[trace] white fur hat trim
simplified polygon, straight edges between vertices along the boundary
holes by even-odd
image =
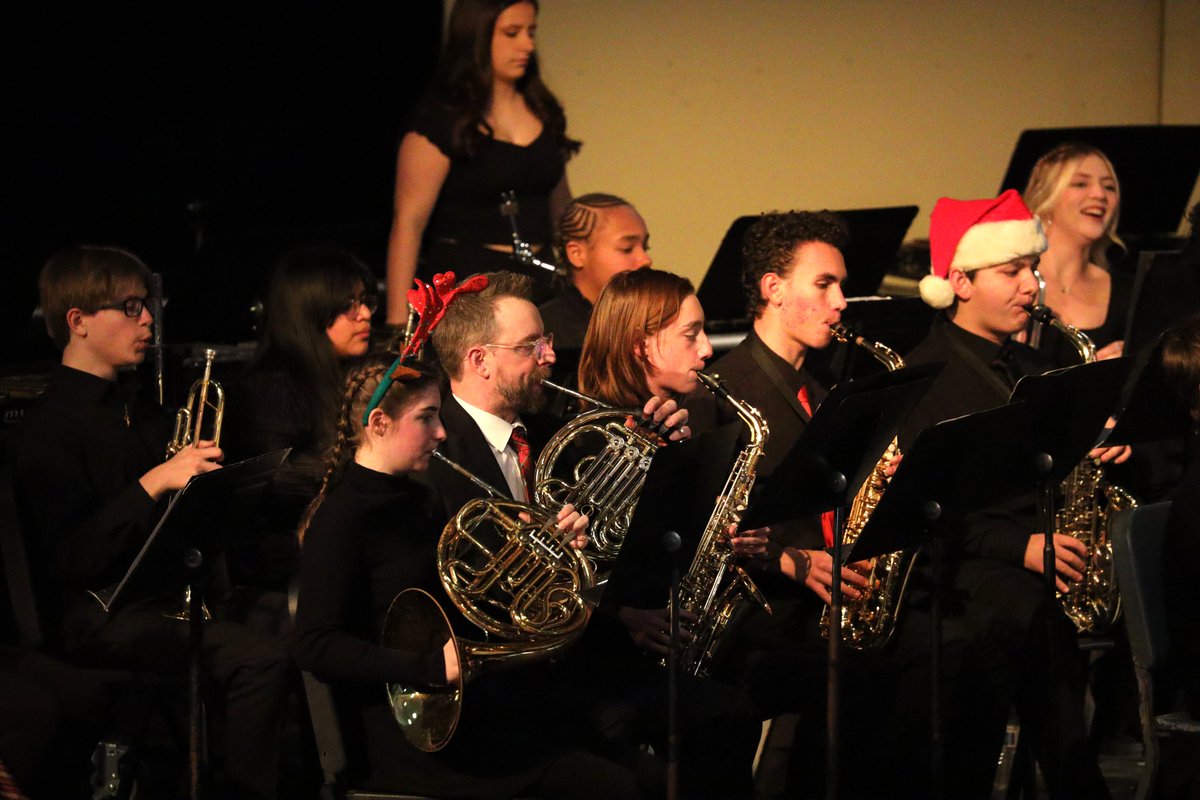
[[[919,293],[925,303],[936,309],[948,308],[953,302],[955,298],[954,292],[948,280],[934,275],[930,274],[923,277],[919,282]]]
[[[1038,255],[1047,249],[1047,241],[1038,218],[1020,220],[1006,220],[994,222],[983,222],[973,225],[963,234],[956,248],[951,267],[965,272],[1006,263],[1022,257]]]

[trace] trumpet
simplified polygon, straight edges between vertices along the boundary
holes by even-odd
[[[166,447],[166,458],[170,459],[187,447],[206,439],[213,441],[214,445],[219,444],[225,401],[224,388],[210,376],[217,351],[210,348],[205,350],[204,372],[201,378],[192,384],[185,403],[177,412],[173,437]],[[191,586],[184,589],[182,610],[165,613],[168,618],[185,621],[190,618],[191,598]],[[202,603],[201,608],[204,620],[210,620],[212,616],[206,604]],[[211,411],[211,424],[209,428],[205,428],[205,411]],[[214,399],[210,401],[210,394]]]
[[[187,447],[203,440],[209,440],[219,445],[225,402],[223,387],[212,378],[212,368],[217,353],[213,348],[205,349],[204,371],[201,378],[192,384],[185,403],[177,412],[174,434],[166,449],[166,457],[171,458]],[[210,427],[205,427],[205,415],[211,411]]]

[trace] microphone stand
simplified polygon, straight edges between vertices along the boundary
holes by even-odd
[[[932,590],[930,620],[931,684],[930,703],[931,725],[931,765],[933,785],[933,797],[937,800],[944,798],[945,786],[945,750],[941,692],[942,660],[942,585],[944,578],[945,539],[937,523],[942,519],[942,507],[937,501],[930,500],[922,505],[922,514],[927,530],[932,533],[931,569],[933,586]]]
[[[667,704],[667,777],[666,800],[678,800],[680,795],[679,766],[678,696],[679,646],[679,618],[678,611],[680,571],[676,555],[681,547],[681,537],[676,531],[668,531],[663,536],[661,544],[670,557],[670,597],[668,606],[670,638],[668,659]]]
[[[203,708],[201,695],[203,630],[204,618],[203,587],[203,557],[198,548],[190,547],[185,552],[184,561],[188,576],[189,692],[189,751],[188,756],[189,800],[200,800],[204,796],[202,771],[203,733]]]
[[[156,395],[159,406],[165,405],[165,392],[164,383],[165,361],[163,349],[163,312],[165,305],[163,294],[163,282],[161,273],[151,273],[148,301],[153,319],[151,346],[154,354],[155,380]]]
[[[500,214],[509,220],[512,229],[513,251],[513,258],[523,265],[544,269],[556,274],[558,270],[557,266],[551,263],[540,260],[534,255],[530,244],[522,239],[519,232],[516,219],[519,209],[514,191],[501,192]]]
[[[832,567],[830,617],[828,644],[826,784],[826,800],[836,800],[839,791],[840,697],[840,658],[842,639],[842,593],[841,588],[842,538],[845,521],[844,504],[847,479],[843,473],[835,472],[830,477],[829,488],[835,499],[832,550]]]

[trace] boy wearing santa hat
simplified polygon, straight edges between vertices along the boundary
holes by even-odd
[[[1083,692],[1074,627],[1057,604],[1048,599],[1041,579],[1044,535],[1036,531],[1036,497],[1031,495],[969,515],[956,533],[948,571],[961,605],[948,611],[992,656],[977,690],[980,709],[992,709],[986,735],[966,744],[981,763],[998,752],[1009,702],[1018,710],[1023,736],[1031,740],[1052,798],[1109,796],[1087,737],[1083,717]],[[1053,366],[1034,350],[1011,339],[1025,326],[1038,289],[1034,269],[1047,244],[1040,222],[1027,209],[1017,192],[1010,190],[994,199],[968,200],[940,199],[933,210],[930,229],[931,273],[920,281],[920,294],[927,304],[944,311],[944,317],[906,359],[907,365],[942,362],[946,365],[900,432],[903,450],[921,430],[944,420],[1004,405],[1017,381],[1025,375],[1042,373]],[[1071,537],[1055,535],[1059,590],[1082,577],[1086,547]],[[1047,615],[1052,627],[1052,643],[1047,646]]]

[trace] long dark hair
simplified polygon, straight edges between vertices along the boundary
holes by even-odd
[[[306,510],[298,526],[297,535],[301,543],[314,516],[331,490],[338,482],[361,442],[364,429],[362,419],[370,399],[394,360],[392,354],[375,354],[366,356],[354,363],[348,373],[340,396],[339,411],[336,423],[336,439],[326,458],[326,468],[319,491]],[[408,365],[414,375],[395,381],[381,400],[378,407],[389,417],[394,419],[404,412],[425,387],[440,387],[442,375],[437,368],[418,363]]]
[[[449,112],[453,119],[450,136],[454,155],[472,157],[480,145],[494,134],[485,117],[491,98],[493,82],[492,40],[497,19],[505,9],[520,2],[530,2],[537,9],[537,0],[457,0],[452,9],[447,30],[447,37],[428,100]],[[531,54],[525,73],[516,85],[529,107],[568,157],[578,151],[581,143],[566,136],[566,119],[561,104],[541,79],[537,51]]]
[[[329,247],[310,247],[289,252],[278,264],[271,279],[265,306],[265,322],[256,357],[256,365],[262,368],[282,371],[305,390],[298,395],[300,402],[308,404],[309,419],[315,424],[334,417],[337,409],[343,377],[343,370],[325,331],[354,295],[360,282],[368,293],[373,292],[375,280],[368,268],[349,252]]]

